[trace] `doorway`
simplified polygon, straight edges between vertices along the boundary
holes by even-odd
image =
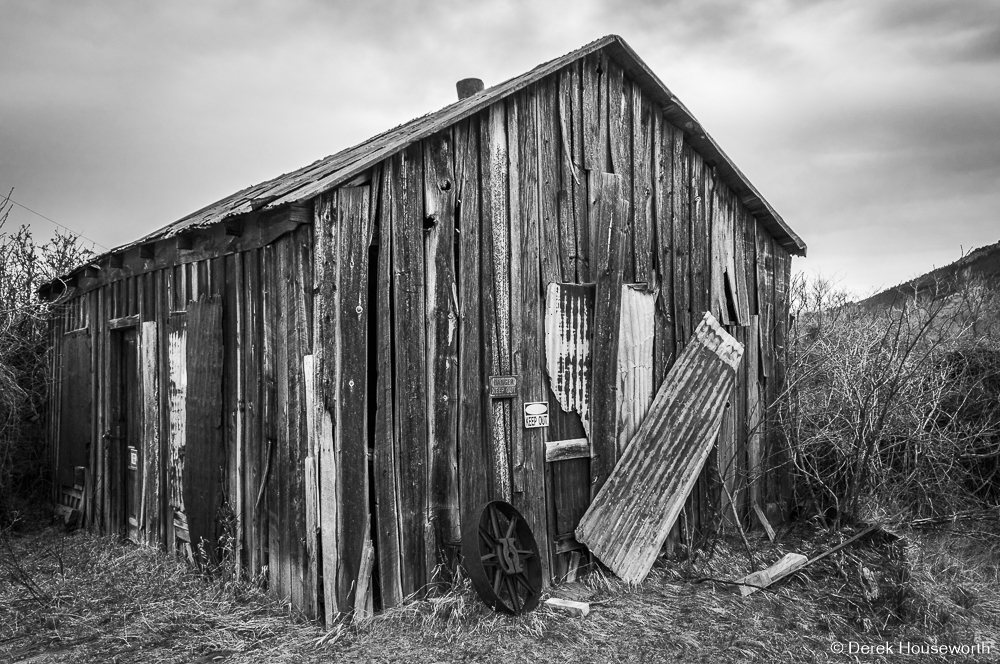
[[[108,462],[112,528],[117,530],[122,537],[139,543],[141,516],[141,476],[142,460],[140,400],[141,388],[139,372],[137,327],[132,326],[113,331],[111,338],[111,353],[109,405],[110,444],[108,448]]]

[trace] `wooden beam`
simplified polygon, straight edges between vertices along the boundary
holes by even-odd
[[[590,457],[590,444],[588,438],[577,438],[573,439],[554,441],[547,441],[545,444],[545,462],[552,462],[578,458],[585,458]]]

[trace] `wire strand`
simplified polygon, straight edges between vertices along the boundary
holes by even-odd
[[[29,212],[38,216],[61,228],[62,228],[87,241],[106,250],[110,250],[110,248],[78,232],[73,229],[58,222],[30,208],[7,196],[5,200],[18,206]]]

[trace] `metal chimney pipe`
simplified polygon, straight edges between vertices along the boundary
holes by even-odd
[[[475,78],[466,78],[457,82],[456,86],[459,100],[464,99],[472,96],[484,90],[484,83],[481,79]]]

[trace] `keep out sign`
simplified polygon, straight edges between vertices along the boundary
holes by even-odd
[[[524,405],[524,419],[526,428],[539,428],[549,426],[549,408],[547,402],[526,402]]]

